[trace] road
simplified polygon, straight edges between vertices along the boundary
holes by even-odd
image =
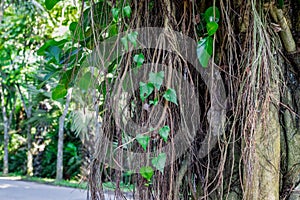
[[[40,184],[36,183],[17,180],[7,177],[0,177],[0,200],[86,200],[86,192],[85,190],[54,186],[44,184]]]

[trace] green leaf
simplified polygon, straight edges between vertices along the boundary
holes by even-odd
[[[114,8],[111,10],[113,17],[113,19],[116,21],[118,21],[119,13],[119,9],[118,8]]]
[[[153,84],[151,83],[147,83],[141,82],[139,83],[140,93],[140,97],[142,101],[142,102],[153,92],[154,88]]]
[[[37,88],[38,90],[42,88],[46,83],[50,79],[58,75],[60,71],[54,71],[56,72],[51,72],[45,76],[43,82],[38,85]]]
[[[72,33],[73,32],[77,29],[78,25],[78,22],[73,22],[69,25],[69,29]]]
[[[202,49],[203,48],[197,48],[197,52],[198,58],[202,67],[206,68],[208,65],[209,60],[211,56],[209,55],[207,51]]]
[[[55,46],[50,46],[48,50],[48,56],[53,57],[54,57],[57,62],[58,64],[60,60],[60,56],[61,50],[59,47]]]
[[[61,84],[65,86],[65,88],[72,87],[72,85],[70,84],[74,79],[74,77],[76,77],[79,68],[78,67],[76,68],[77,67],[70,69],[66,71],[63,71],[62,74],[61,78],[59,82],[59,84]]]
[[[47,9],[50,10],[60,1],[62,0],[45,0],[45,4]]]
[[[79,22],[73,22],[69,25],[69,29],[71,32],[74,40],[79,40],[81,41],[85,39],[84,31],[83,31],[82,27],[77,23]]]
[[[121,42],[123,45],[126,51],[128,51],[128,40],[126,36],[125,36],[121,38]]]
[[[127,17],[129,18],[131,15],[131,7],[130,6],[127,6],[123,7],[123,14]]]
[[[50,40],[48,40],[37,50],[37,54],[41,56],[45,54],[45,53],[51,45],[52,46],[57,46],[61,48],[64,46],[67,41],[66,39],[60,40],[61,41],[56,41],[52,39]]]
[[[146,135],[142,135],[138,134],[136,137],[137,142],[141,145],[144,150],[146,151],[148,144],[150,140],[150,136]]]
[[[108,31],[109,37],[110,37],[114,36],[118,34],[118,29],[116,24],[111,24],[113,25],[109,26]]]
[[[218,8],[213,6],[211,7],[210,7],[205,11],[204,16],[205,20],[207,23],[212,22],[218,22],[220,18],[220,13]]]
[[[52,91],[52,98],[53,100],[57,100],[66,96],[67,92],[67,90],[63,84],[58,84]]]
[[[128,39],[133,45],[135,48],[137,45],[137,40],[138,32],[134,31],[136,32],[132,32],[128,34]]]
[[[159,129],[159,134],[163,139],[166,143],[167,142],[170,130],[169,126],[165,126]]]
[[[142,63],[143,65],[145,58],[144,60],[144,56],[141,52],[140,54],[136,54],[133,59],[135,63],[136,61],[137,64],[138,69],[141,65],[142,67]]]
[[[283,8],[284,4],[284,0],[278,0],[278,6],[281,10]],[[298,3],[300,3],[299,0]]]
[[[153,99],[155,100],[151,100],[150,99],[149,104],[155,105],[154,106],[158,104],[158,98]]]
[[[202,39],[198,42],[197,49],[197,56],[199,60],[201,65],[205,68],[207,67],[209,60],[213,52],[213,39],[210,37],[206,37]]]
[[[154,173],[153,169],[151,169],[153,168],[149,166],[145,166],[140,168],[140,172],[141,176],[147,180],[148,181],[150,181]]]
[[[166,161],[166,154],[164,153],[160,153],[157,157],[153,158],[151,162],[154,167],[162,173],[163,173]]]
[[[206,26],[207,31],[209,36],[215,35],[213,34],[217,31],[218,27],[218,24],[215,22],[208,22]]]
[[[173,89],[171,88],[166,91],[165,92],[163,96],[166,100],[175,104],[178,105],[177,102],[177,98],[176,91]]]
[[[81,90],[87,91],[89,88],[91,84],[93,76],[92,78],[92,76],[91,72],[89,72],[85,73],[80,79],[79,82],[79,86]]]
[[[161,71],[157,73],[152,73],[152,71],[149,75],[149,82],[150,82],[154,85],[157,90],[160,90],[160,88],[163,82],[164,76],[164,71]]]
[[[77,58],[76,57],[80,55],[80,50],[81,52],[82,48],[72,47],[70,48],[61,56],[59,64],[63,64],[72,63],[73,60]]]

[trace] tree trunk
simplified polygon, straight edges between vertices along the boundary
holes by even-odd
[[[13,98],[12,106],[12,110],[11,110],[8,118],[7,113],[7,104],[5,102],[4,89],[3,84],[4,83],[0,82],[0,89],[1,105],[3,118],[4,130],[4,148],[3,167],[3,173],[4,175],[8,174],[9,168],[9,152],[8,148],[9,142],[9,134],[10,126],[14,112],[15,108],[15,98]],[[10,89],[11,91],[15,89],[12,86]]]
[[[31,130],[31,126],[32,125],[28,124],[26,129],[27,133],[27,172],[27,176],[32,176],[33,174],[33,162],[32,145],[32,139]],[[20,87],[17,83],[17,88],[20,95],[23,106],[26,114],[26,118],[29,119],[31,118],[32,114],[32,107],[30,104],[28,105],[27,106],[22,92],[21,91]]]
[[[261,112],[266,114],[258,118],[257,123],[258,124],[254,133],[254,140],[255,146],[251,155],[254,160],[250,160],[252,167],[251,171],[246,171],[245,177],[247,177],[245,182],[248,182],[250,179],[250,184],[245,187],[246,191],[245,195],[246,199],[250,200],[254,199],[269,200],[279,200],[279,183],[280,161],[280,127],[278,119],[278,112],[274,105],[269,105],[267,110]]]
[[[33,162],[32,145],[32,140],[31,129],[31,125],[27,125],[27,176],[32,176],[33,174]]]
[[[0,90],[1,102],[2,113],[3,117],[4,131],[4,149],[3,166],[3,174],[6,175],[8,174],[8,157],[8,153],[9,135],[9,120],[8,120],[6,108],[4,96],[4,89],[2,84],[0,81],[1,86]]]
[[[204,17],[210,12],[211,6],[217,6],[220,10],[220,21],[218,21],[218,30],[212,38],[214,42],[213,47],[212,63],[216,65],[216,70],[212,69],[212,65],[208,65],[205,74],[209,74],[210,70],[221,73],[219,80],[224,83],[227,97],[217,98],[218,90],[222,89],[216,85],[216,80],[212,81],[216,87],[215,91],[203,79],[197,79],[197,73],[186,66],[191,78],[191,82],[204,82],[208,88],[202,87],[202,83],[188,89],[197,90],[205,103],[201,104],[201,109],[193,114],[207,119],[197,121],[202,125],[190,150],[192,156],[179,158],[174,165],[169,165],[163,176],[155,172],[150,187],[144,188],[144,181],[138,171],[133,180],[139,193],[139,199],[226,199],[244,199],[279,200],[282,191],[289,191],[292,198],[298,193],[294,189],[299,189],[299,142],[297,122],[297,117],[289,112],[295,108],[290,102],[286,103],[289,111],[281,112],[282,104],[281,100],[285,95],[281,92],[287,89],[284,81],[289,78],[283,73],[286,61],[283,57],[281,52],[294,52],[297,46],[293,38],[295,34],[290,28],[289,19],[284,16],[286,10],[280,9],[278,5],[265,1],[243,0],[227,1],[173,1],[169,0],[153,1],[131,2],[134,15],[129,28],[152,27],[162,27],[178,31],[195,39],[198,43],[197,52],[202,39],[206,37]],[[95,176],[90,180],[91,190],[95,193],[99,188],[100,181],[94,181],[103,175],[97,172],[103,168],[99,163],[103,155],[97,154],[90,173]],[[103,118],[103,132],[113,139],[117,138],[117,133],[112,115],[108,112]],[[168,67],[165,60],[143,50],[149,62],[162,62]],[[214,113],[208,108],[214,104],[226,109],[227,113]],[[225,133],[218,133],[206,138],[205,136],[213,132],[209,126],[214,123],[217,131],[221,130]],[[138,114],[141,110],[136,109],[132,115],[137,115],[138,122],[142,124],[147,121]],[[287,161],[286,174],[282,173],[281,161]],[[287,148],[286,159],[281,156],[283,148]],[[181,114],[169,110],[173,117],[170,122],[177,116]],[[282,134],[282,123],[285,123],[286,135]],[[153,143],[150,148],[159,149],[159,144]],[[172,66],[180,70],[180,64],[174,62]],[[180,39],[170,40],[175,47]],[[120,65],[120,74],[128,71]],[[150,197],[141,195],[144,191],[149,191]],[[109,104],[104,104],[104,110],[110,110]],[[116,177],[113,173],[111,181],[116,181]],[[92,199],[100,199],[95,194]],[[283,7],[289,8],[285,1]],[[285,144],[281,142],[284,135]],[[175,60],[175,55],[169,56]],[[115,1],[116,6],[120,1]],[[129,59],[124,55],[124,60]]]
[[[69,87],[68,92],[66,99],[65,107],[62,115],[59,120],[59,124],[58,141],[57,157],[56,176],[56,180],[58,181],[63,179],[63,155],[64,137],[64,123],[66,116],[68,112],[69,105],[71,100],[72,92],[72,88],[70,88]]]

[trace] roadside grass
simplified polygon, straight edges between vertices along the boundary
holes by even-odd
[[[0,172],[0,177],[10,177],[14,179],[19,180],[34,182],[51,185],[58,186],[68,187],[80,189],[87,189],[87,182],[72,180],[65,180],[57,181],[54,179],[37,177],[31,176],[33,177],[21,175],[16,173],[8,173],[10,174],[4,176],[2,172]],[[111,182],[107,182],[103,183],[103,189],[107,191],[115,191],[116,188],[115,183]],[[126,192],[132,192],[134,186],[131,184],[125,184],[122,182],[121,181],[120,186],[121,191]]]
[[[35,182],[39,183],[52,185],[57,186],[61,186],[74,188],[83,189],[87,189],[87,183],[85,182],[73,180],[66,180],[56,181],[55,179],[45,178],[25,176],[14,173],[9,173],[8,175],[4,176],[3,173],[0,173],[0,176],[5,177],[11,177],[18,180],[28,181]]]

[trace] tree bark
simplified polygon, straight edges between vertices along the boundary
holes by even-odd
[[[258,125],[254,133],[254,139],[255,145],[253,154],[251,155],[253,159],[249,162],[252,162],[252,170],[247,172],[247,182],[251,179],[250,184],[245,187],[246,191],[245,196],[247,200],[257,199],[266,200],[275,200],[279,199],[279,183],[280,161],[280,127],[277,110],[274,105],[269,105],[269,108],[264,112],[267,116],[261,116],[257,121]],[[262,121],[266,120],[265,123]],[[265,117],[267,119],[262,119]],[[268,126],[263,125],[267,124]]]
[[[8,169],[8,153],[9,135],[9,120],[8,120],[6,108],[4,96],[4,89],[1,81],[0,83],[0,87],[1,105],[3,118],[4,130],[4,149],[3,166],[3,174],[6,175],[7,175],[9,170]]]
[[[33,174],[33,162],[32,145],[32,139],[31,130],[31,126],[29,123],[27,126],[27,176],[32,176]],[[26,118],[29,119],[31,118],[32,114],[32,106],[30,105],[26,105],[26,103],[24,97],[22,93],[19,85],[17,85],[18,92],[19,92],[24,109],[26,113]]]
[[[57,157],[56,176],[56,180],[58,181],[63,179],[63,154],[64,136],[64,123],[66,116],[68,112],[69,105],[71,100],[72,92],[72,88],[70,88],[69,87],[68,92],[66,99],[65,107],[62,115],[59,120],[59,124],[58,141]]]

